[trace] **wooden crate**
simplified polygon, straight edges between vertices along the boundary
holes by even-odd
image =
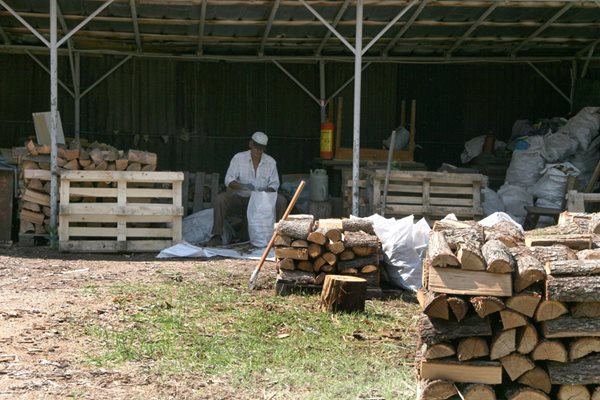
[[[182,195],[184,210],[184,215],[188,215],[209,208],[213,208],[216,197],[219,193],[220,177],[219,173],[191,172],[184,172],[184,177],[182,189]]]
[[[572,191],[568,191],[567,196],[566,202],[567,210],[571,212],[596,212],[600,207],[600,193],[586,193],[570,190]]]
[[[182,241],[182,218],[183,212],[181,191],[184,174],[179,172],[113,171],[62,171],[60,184],[59,247],[60,251],[83,252],[135,252],[158,251]],[[72,203],[71,198],[80,198],[82,202]]]
[[[401,217],[409,215],[421,216],[431,219],[439,219],[453,212],[458,218],[469,219],[479,219],[483,214],[481,202],[481,189],[485,184],[485,176],[478,174],[461,174],[441,172],[415,171],[391,171],[389,182],[385,213],[386,217]],[[385,170],[368,171],[367,185],[370,189],[373,213],[382,213],[383,198],[385,179]]]

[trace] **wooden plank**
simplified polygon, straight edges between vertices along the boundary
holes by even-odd
[[[61,241],[59,243],[59,250],[67,252],[92,252],[103,253],[126,252],[153,252],[162,250],[173,245],[172,240],[139,240],[117,241],[92,241],[88,240],[74,241]]]
[[[78,203],[64,206],[60,205],[60,213],[63,215],[96,215],[100,214],[113,215],[143,215],[148,216],[179,215],[183,215],[183,207],[165,204],[141,204],[120,206],[120,205],[97,203]]]
[[[124,221],[128,223],[157,223],[172,222],[173,216],[171,215],[155,215],[151,216],[139,215],[116,215],[94,214],[88,214],[86,215],[73,215],[65,216],[65,221],[76,222],[101,223],[115,223],[119,221]]]
[[[170,228],[127,228],[125,223],[122,225],[126,228],[116,227],[69,227],[69,237],[112,237],[116,238],[123,233],[123,239],[119,240],[130,240],[134,237],[163,238],[171,238],[173,235],[173,230]]]
[[[125,180],[129,182],[145,182],[170,183],[174,181],[183,181],[184,175],[182,172],[148,171],[63,171],[61,174],[61,180],[65,180],[87,182],[99,181],[106,182],[122,180]]]
[[[498,274],[481,271],[474,271],[451,268],[429,267],[429,275],[428,288],[430,291],[444,293],[466,295],[474,295],[478,296],[483,295],[506,297],[512,295],[512,281],[511,274]]]
[[[444,379],[456,382],[494,384],[502,384],[502,367],[500,363],[492,361],[467,362],[432,360],[425,360],[421,362],[420,373],[422,379]]]
[[[431,207],[413,206],[388,204],[385,210],[390,210],[391,214],[408,215],[413,214],[417,215],[438,216],[445,216],[453,212],[458,217],[473,217],[482,215],[483,211],[480,207],[471,207],[467,208],[459,207]]]
[[[193,211],[191,212],[195,213],[204,209],[204,190],[206,175],[204,172],[196,172],[194,184],[193,207],[192,206]]]
[[[572,249],[581,250],[591,248],[593,236],[588,234],[566,235],[549,235],[541,236],[543,235],[535,236],[525,234],[525,244],[527,247],[538,246],[543,246],[564,245]]]
[[[480,174],[463,174],[444,172],[422,171],[406,171],[392,170],[390,173],[390,180],[422,181],[424,179],[428,179],[432,182],[453,183],[458,183],[460,184],[468,182],[470,183],[475,182],[484,182],[485,178]],[[375,178],[381,179],[385,179],[386,169],[378,169],[371,173]]]
[[[371,161],[376,161],[387,160],[388,154],[388,150],[380,149],[370,149],[360,148],[360,160]],[[393,152],[393,160],[398,161],[413,161],[413,152],[408,150],[398,150]],[[353,149],[341,147],[336,150],[335,158],[341,160],[352,160]]]
[[[211,200],[209,206],[209,208],[214,208],[216,201],[216,199],[219,193],[219,187],[220,183],[219,179],[220,177],[219,173],[212,173],[211,176]]]

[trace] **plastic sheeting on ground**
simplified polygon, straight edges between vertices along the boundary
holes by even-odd
[[[220,256],[230,258],[257,260],[261,258],[265,248],[258,248],[246,246],[244,247],[238,245],[234,247],[227,248],[219,247],[198,247],[186,242],[182,242],[161,251],[155,258],[195,257],[210,258]],[[271,261],[275,261],[274,249],[271,249],[266,260]]]

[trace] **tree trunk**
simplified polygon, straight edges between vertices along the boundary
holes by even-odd
[[[575,361],[566,363],[550,362],[547,365],[549,374],[552,384],[570,385],[581,384],[583,385],[600,384],[600,354],[593,354],[579,359]]]
[[[501,242],[497,240],[490,240],[483,245],[481,249],[487,265],[487,271],[494,273],[511,273],[514,269],[514,260],[507,247]]]
[[[449,321],[438,319],[431,319],[426,315],[420,315],[419,320],[419,330],[422,341],[428,345],[443,342],[454,339],[473,336],[491,336],[492,332],[488,318],[482,319],[475,315],[468,316],[459,323],[455,321]]]
[[[278,222],[276,230],[278,234],[282,235],[286,235],[294,239],[299,239],[306,240],[308,236],[312,229],[313,223],[313,218],[303,218],[305,219],[301,219],[283,220]]]
[[[342,221],[342,230],[346,232],[359,232],[361,231],[367,234],[371,235],[375,235],[372,222],[370,220],[362,218],[343,218]]]
[[[546,282],[546,299],[567,302],[600,302],[600,274],[593,276],[563,277],[548,276]]]
[[[560,341],[556,340],[541,340],[531,354],[531,358],[536,361],[542,360],[546,360],[562,362],[567,362],[568,358],[567,351],[565,347]]]
[[[480,337],[468,337],[470,338],[461,339],[457,347],[457,357],[459,361],[469,361],[467,360],[483,357],[489,356],[489,350],[487,342],[484,338]]]
[[[536,367],[526,372],[518,378],[518,382],[522,384],[542,391],[547,394],[550,394],[552,387],[549,376],[545,369],[541,367],[537,366]]]
[[[435,267],[447,267],[451,266],[456,267],[460,266],[460,263],[449,247],[447,242],[443,233],[432,231],[430,234],[428,252],[428,257],[431,261],[431,265]]]
[[[363,232],[344,232],[344,243],[346,247],[364,246],[365,247],[380,248],[380,243],[378,237],[374,235],[370,235]]]
[[[323,286],[320,303],[320,309],[324,311],[335,312],[363,312],[365,305],[367,283],[364,279],[355,277],[338,275],[328,275],[325,279]]]
[[[439,318],[447,320],[449,319],[449,311],[446,294],[434,293],[422,288],[417,291],[417,298],[421,307],[422,312],[433,318]]]

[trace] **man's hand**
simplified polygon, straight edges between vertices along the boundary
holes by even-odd
[[[248,183],[244,184],[240,184],[241,189],[244,190],[253,191],[255,189],[253,184],[251,183]]]

